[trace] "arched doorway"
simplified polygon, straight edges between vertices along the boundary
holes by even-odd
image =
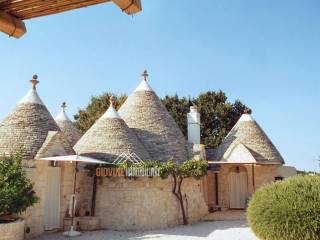
[[[247,172],[246,168],[245,168],[241,166],[235,166],[230,169],[229,176],[229,207],[233,209],[244,209],[246,206],[246,202],[248,191],[247,192],[248,186],[248,181]]]

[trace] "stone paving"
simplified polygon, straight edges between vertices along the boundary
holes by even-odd
[[[173,228],[167,229],[150,231],[142,232],[132,232],[102,231],[86,232],[82,234],[83,235],[74,239],[81,240],[149,240],[153,239],[162,240],[202,240],[206,239],[215,240],[258,240],[253,234],[247,224],[245,220],[236,220],[234,221],[223,221],[207,222],[203,222],[196,224],[185,226],[178,226]],[[67,239],[60,234],[62,233],[55,233],[37,238],[37,240],[63,240]]]
[[[218,211],[211,213],[210,213],[203,218],[203,221],[221,221],[240,220],[246,220],[246,212],[242,210],[228,210],[226,211]]]

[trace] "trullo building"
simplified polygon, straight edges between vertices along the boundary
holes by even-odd
[[[217,149],[212,150],[208,149],[206,152],[206,157],[212,170],[209,173],[205,180],[206,189],[208,190],[205,195],[210,210],[241,209],[246,208],[247,202],[255,190],[263,185],[289,176],[295,174],[295,168],[283,166],[284,161],[281,155],[274,145],[256,121],[252,117],[250,111],[246,111],[241,117],[225,138]]]
[[[35,75],[31,81],[33,87],[0,124],[0,154],[11,154],[21,152],[27,175],[34,183],[34,189],[41,201],[24,213],[26,224],[26,237],[31,238],[50,230],[67,228],[71,221],[67,217],[70,197],[73,191],[74,164],[37,161],[41,158],[46,157],[78,154],[95,158],[109,163],[130,161],[134,163],[149,160],[165,161],[172,158],[179,163],[192,158],[207,160],[209,164],[208,175],[202,180],[187,179],[183,184],[183,194],[189,223],[200,221],[210,211],[233,209],[244,209],[252,193],[261,186],[294,174],[295,169],[283,166],[284,161],[279,152],[249,112],[244,113],[217,149],[205,149],[201,142],[200,135],[201,117],[196,106],[191,106],[186,119],[188,123],[188,140],[184,136],[178,126],[148,82],[148,73],[144,72],[141,82],[117,112],[111,101],[108,109],[83,136],[76,128],[66,113],[66,105],[62,103],[62,110],[54,120],[39,96],[36,87],[38,81]],[[180,205],[172,193],[172,179],[163,180],[158,177],[140,177],[136,178],[114,177],[90,177],[83,164],[79,164],[79,170],[76,183],[77,209],[76,225],[82,230],[106,229],[123,230],[135,230],[165,228],[181,223]]]
[[[45,230],[50,230],[60,228],[67,209],[70,195],[73,189],[72,181],[73,177],[73,169],[71,164],[61,164],[54,166],[47,162],[37,161],[38,159],[49,156],[75,154],[67,139],[56,123],[38,94],[36,87],[38,83],[36,74],[31,81],[32,85],[31,89],[17,104],[6,118],[0,123],[0,154],[14,154],[18,152],[22,154],[24,166],[28,176],[34,184],[34,190],[36,194],[40,199],[39,203],[28,209],[23,215],[25,222],[26,237],[29,238],[42,234]]]
[[[121,107],[118,114],[111,103],[108,109],[83,136],[74,147],[77,154],[89,156],[112,163],[122,157],[126,160],[134,160],[145,161],[152,160],[165,161],[173,157],[176,160],[181,162],[193,157],[188,155],[188,150],[190,146],[177,125],[147,81],[147,74],[145,71],[142,81]],[[179,224],[181,216],[179,205],[171,191],[172,185],[171,180],[163,180],[158,177],[151,178],[141,177],[134,179],[115,177],[113,178],[102,178],[98,180],[95,203],[95,216],[100,219],[99,227],[120,230],[129,230],[162,228]],[[203,189],[198,181],[191,179],[185,182],[184,190],[185,196],[188,201],[188,213],[190,222],[198,221],[206,214],[207,208],[203,196]],[[79,191],[91,193],[93,189],[83,188]],[[89,210],[93,206],[86,206]]]

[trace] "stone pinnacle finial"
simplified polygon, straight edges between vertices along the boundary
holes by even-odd
[[[251,114],[252,112],[253,111],[249,108],[245,108],[243,112],[243,114]]]
[[[110,107],[114,107],[114,105],[115,97],[112,95],[111,95],[109,100],[110,104]]]
[[[147,71],[148,70],[144,70],[143,74],[142,75],[143,78],[146,82],[149,75]]]
[[[61,107],[63,112],[65,112],[66,106],[67,108],[66,102],[62,102]]]
[[[40,82],[36,79],[38,79],[38,77],[35,73],[35,75],[33,75],[33,79],[29,81],[32,83],[32,89],[36,90],[36,85]]]

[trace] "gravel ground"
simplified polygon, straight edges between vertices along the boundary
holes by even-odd
[[[201,240],[205,239],[216,240],[257,240],[248,226],[245,220],[239,220],[235,221],[227,221],[205,222],[198,223],[193,225],[183,226],[178,226],[173,228],[167,229],[150,231],[142,232],[131,232],[105,231],[99,231],[87,232],[83,233],[80,237],[73,238],[79,240],[148,240],[152,239],[163,240]],[[37,238],[37,240],[66,240],[67,238],[63,237],[60,233],[55,233]]]

